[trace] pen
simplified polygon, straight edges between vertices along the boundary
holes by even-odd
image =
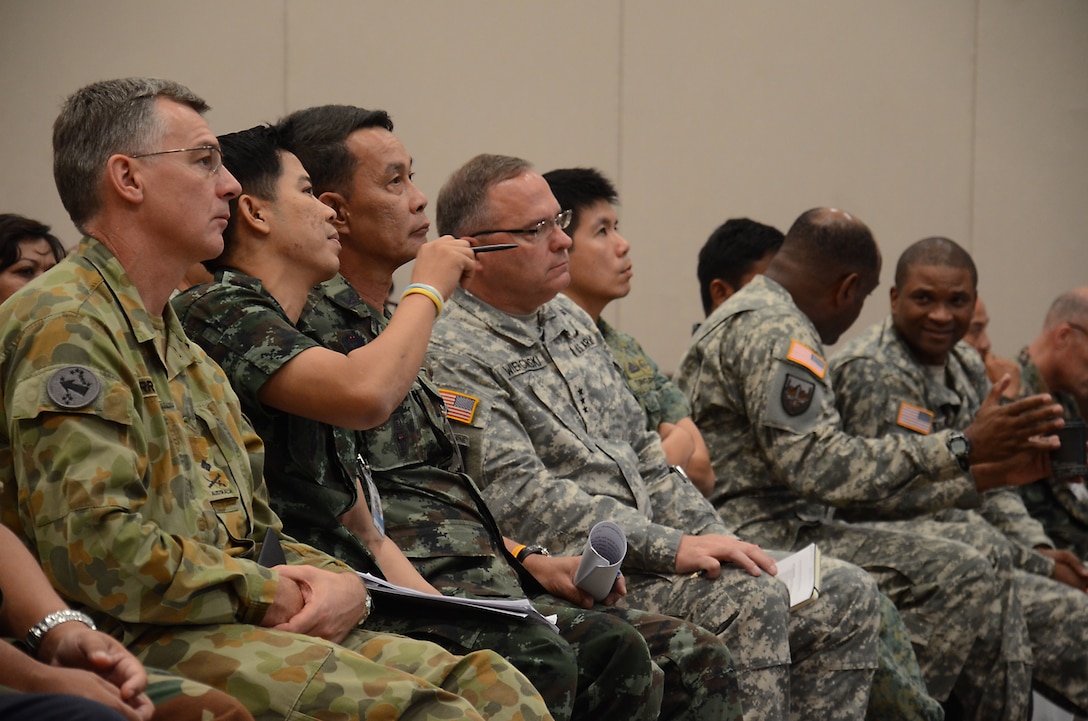
[[[506,250],[518,247],[516,243],[508,243],[504,244],[498,244],[478,246],[473,247],[472,249],[474,253],[480,253]]]

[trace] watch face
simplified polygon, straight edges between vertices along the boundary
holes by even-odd
[[[950,441],[949,446],[952,452],[958,455],[967,452],[967,441],[961,436],[954,436]]]

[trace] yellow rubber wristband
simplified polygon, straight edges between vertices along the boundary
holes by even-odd
[[[441,314],[444,304],[441,296],[436,289],[428,285],[416,283],[412,283],[406,287],[401,296],[402,300],[409,295],[416,294],[422,295],[430,299],[435,306],[436,317]]]
[[[514,547],[510,554],[517,558],[520,553],[526,548],[526,544],[519,544]]]

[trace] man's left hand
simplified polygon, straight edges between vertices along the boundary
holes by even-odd
[[[365,616],[367,591],[361,579],[353,572],[338,573],[306,565],[282,565],[274,567],[281,575],[297,583],[302,592],[303,608],[289,620],[274,627],[279,630],[315,636],[337,643],[341,642]]]

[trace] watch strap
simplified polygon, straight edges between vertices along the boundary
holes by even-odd
[[[523,562],[529,555],[538,554],[546,556],[550,556],[548,549],[541,545],[537,544],[532,544],[530,545],[521,546],[515,549],[515,557],[519,562]]]
[[[93,630],[98,630],[93,619],[83,612],[71,609],[64,609],[50,613],[30,629],[24,642],[30,654],[36,658],[42,641],[47,633],[60,624],[73,621],[81,622]]]

